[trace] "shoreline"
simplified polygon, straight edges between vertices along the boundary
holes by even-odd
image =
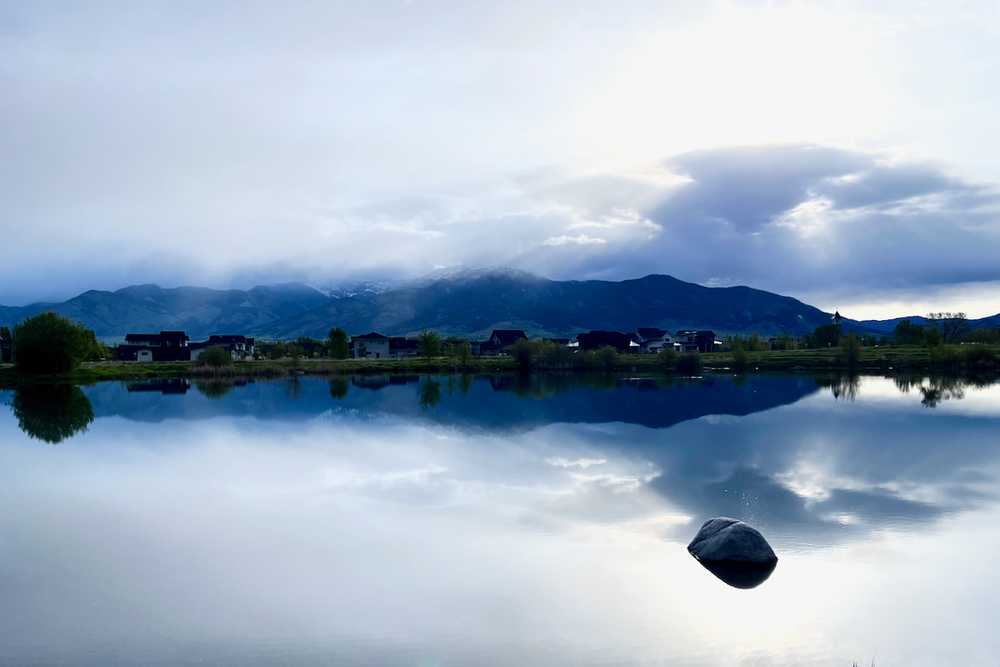
[[[489,373],[518,371],[518,365],[512,357],[474,357],[467,365],[448,357],[414,357],[401,359],[301,359],[240,361],[228,367],[212,368],[196,365],[192,362],[124,362],[116,361],[86,362],[70,373],[50,375],[32,375],[21,373],[11,364],[0,365],[0,383],[41,382],[91,383],[106,380],[137,380],[157,378],[179,378],[206,379],[235,377],[280,377],[292,375],[339,375],[393,373]],[[993,373],[1000,371],[998,362],[970,368],[963,361],[963,355],[968,349],[984,350],[992,354],[994,360],[1000,360],[1000,346],[964,345],[930,349],[925,347],[875,347],[862,349],[859,362],[849,367],[840,359],[840,348],[747,352],[745,372],[767,371],[808,372],[876,372],[883,373],[934,372],[946,374]],[[535,373],[599,372],[603,370],[615,372],[665,372],[656,355],[620,354],[613,368],[579,367],[553,368],[538,366],[526,370]],[[733,353],[706,353],[700,355],[705,372],[733,372]]]

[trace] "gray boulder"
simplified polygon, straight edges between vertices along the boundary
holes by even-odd
[[[753,588],[767,579],[775,568],[778,560],[773,550],[762,535],[754,528],[736,519],[721,517],[706,521],[688,546],[689,552],[707,569],[729,585],[739,588]]]

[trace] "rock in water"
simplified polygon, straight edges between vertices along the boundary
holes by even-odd
[[[706,522],[688,546],[689,552],[706,568],[729,585],[739,588],[752,588],[759,585],[769,577],[775,568],[778,560],[773,550],[759,531],[736,519],[721,517]]]

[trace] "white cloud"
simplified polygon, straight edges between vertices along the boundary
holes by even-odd
[[[574,236],[568,235],[561,235],[549,238],[543,241],[543,245],[550,246],[560,246],[572,244],[575,245],[604,245],[608,242],[604,239],[599,237],[594,237],[584,234],[579,234]]]

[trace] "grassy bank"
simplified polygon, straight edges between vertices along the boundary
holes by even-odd
[[[105,380],[137,380],[153,378],[280,377],[295,374],[319,375],[389,373],[485,373],[517,370],[516,362],[511,357],[477,357],[464,364],[450,357],[431,358],[330,360],[326,359],[268,360],[237,362],[231,366],[215,369],[184,362],[143,363],[131,362],[101,362],[85,363],[70,373],[50,376],[30,376],[32,380],[87,383]],[[853,370],[884,373],[918,371],[956,372],[1000,369],[1000,346],[974,346],[908,347],[879,347],[863,348]],[[818,371],[845,370],[845,365],[839,348],[826,349],[746,352],[746,366],[749,371]],[[613,371],[663,371],[656,355],[617,355]],[[700,355],[705,369],[717,371],[732,368],[736,365],[732,353],[712,353]],[[0,366],[0,381],[8,383],[26,380],[12,365]],[[558,368],[535,367],[536,371],[596,370],[592,367],[563,366]]]

